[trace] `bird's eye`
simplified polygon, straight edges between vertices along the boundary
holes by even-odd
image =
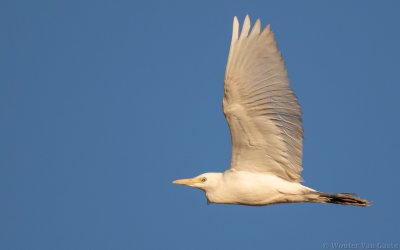
[[[201,180],[201,182],[203,182],[207,181],[207,178],[205,177],[204,176]]]

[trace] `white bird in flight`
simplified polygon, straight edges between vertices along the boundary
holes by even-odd
[[[222,173],[205,173],[193,178],[176,180],[172,183],[185,185],[201,189],[206,193],[208,203],[236,204],[257,206],[281,203],[297,203],[301,202],[330,203],[359,206],[368,206],[369,202],[349,193],[330,194],[317,191],[301,184],[303,127],[302,126],[301,110],[296,97],[291,88],[283,59],[269,25],[261,31],[261,24],[258,18],[250,32],[250,18],[246,16],[240,34],[238,20],[234,16],[232,37],[224,81],[223,111],[230,128],[232,151],[231,168]]]

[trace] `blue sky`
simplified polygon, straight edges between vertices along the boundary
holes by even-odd
[[[0,80],[0,249],[262,249],[321,249],[324,243],[400,243],[399,161],[399,115],[400,1],[264,1],[87,1],[6,1],[0,2],[0,65],[1,69]],[[226,170],[230,162],[230,145],[228,128],[222,113],[223,79],[231,35],[232,17],[237,15],[241,21],[246,14],[271,24],[287,64],[290,80],[303,108],[305,133],[303,162],[305,185],[326,192],[354,192],[374,202],[372,207],[366,208],[319,204],[288,204],[263,207],[251,207],[227,205],[207,205],[202,191],[170,184],[173,179],[194,176],[203,172]]]

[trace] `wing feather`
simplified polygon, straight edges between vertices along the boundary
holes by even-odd
[[[250,17],[246,16],[239,36],[239,23],[236,17],[234,18],[231,44],[225,76],[223,110],[230,128],[232,144],[232,156],[231,169],[251,171],[270,172],[284,179],[297,182],[301,181],[302,161],[302,149],[303,131],[300,106],[290,86],[284,61],[278,48],[273,34],[268,24],[261,32],[261,23],[258,18],[251,31]]]

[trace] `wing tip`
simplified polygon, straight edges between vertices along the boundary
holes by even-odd
[[[244,39],[250,35],[253,35],[265,33],[269,33],[271,32],[270,28],[270,24],[267,24],[265,28],[261,30],[261,19],[257,18],[253,26],[251,28],[251,21],[250,17],[247,13],[242,24],[241,30],[240,30],[238,18],[237,16],[234,16],[233,21],[233,32],[234,32],[233,36],[233,40],[240,40]]]
[[[251,24],[249,15],[246,15],[246,16],[244,20],[241,32],[240,37],[239,39],[241,40],[247,37],[248,36]]]
[[[272,32],[271,29],[271,25],[269,24],[268,23],[261,33],[267,34]]]
[[[232,43],[237,40],[238,40],[239,28],[239,22],[237,16],[234,16],[233,21],[232,39]]]
[[[259,35],[260,33],[261,26],[261,22],[259,18],[258,18],[254,24],[250,35],[251,36]]]

